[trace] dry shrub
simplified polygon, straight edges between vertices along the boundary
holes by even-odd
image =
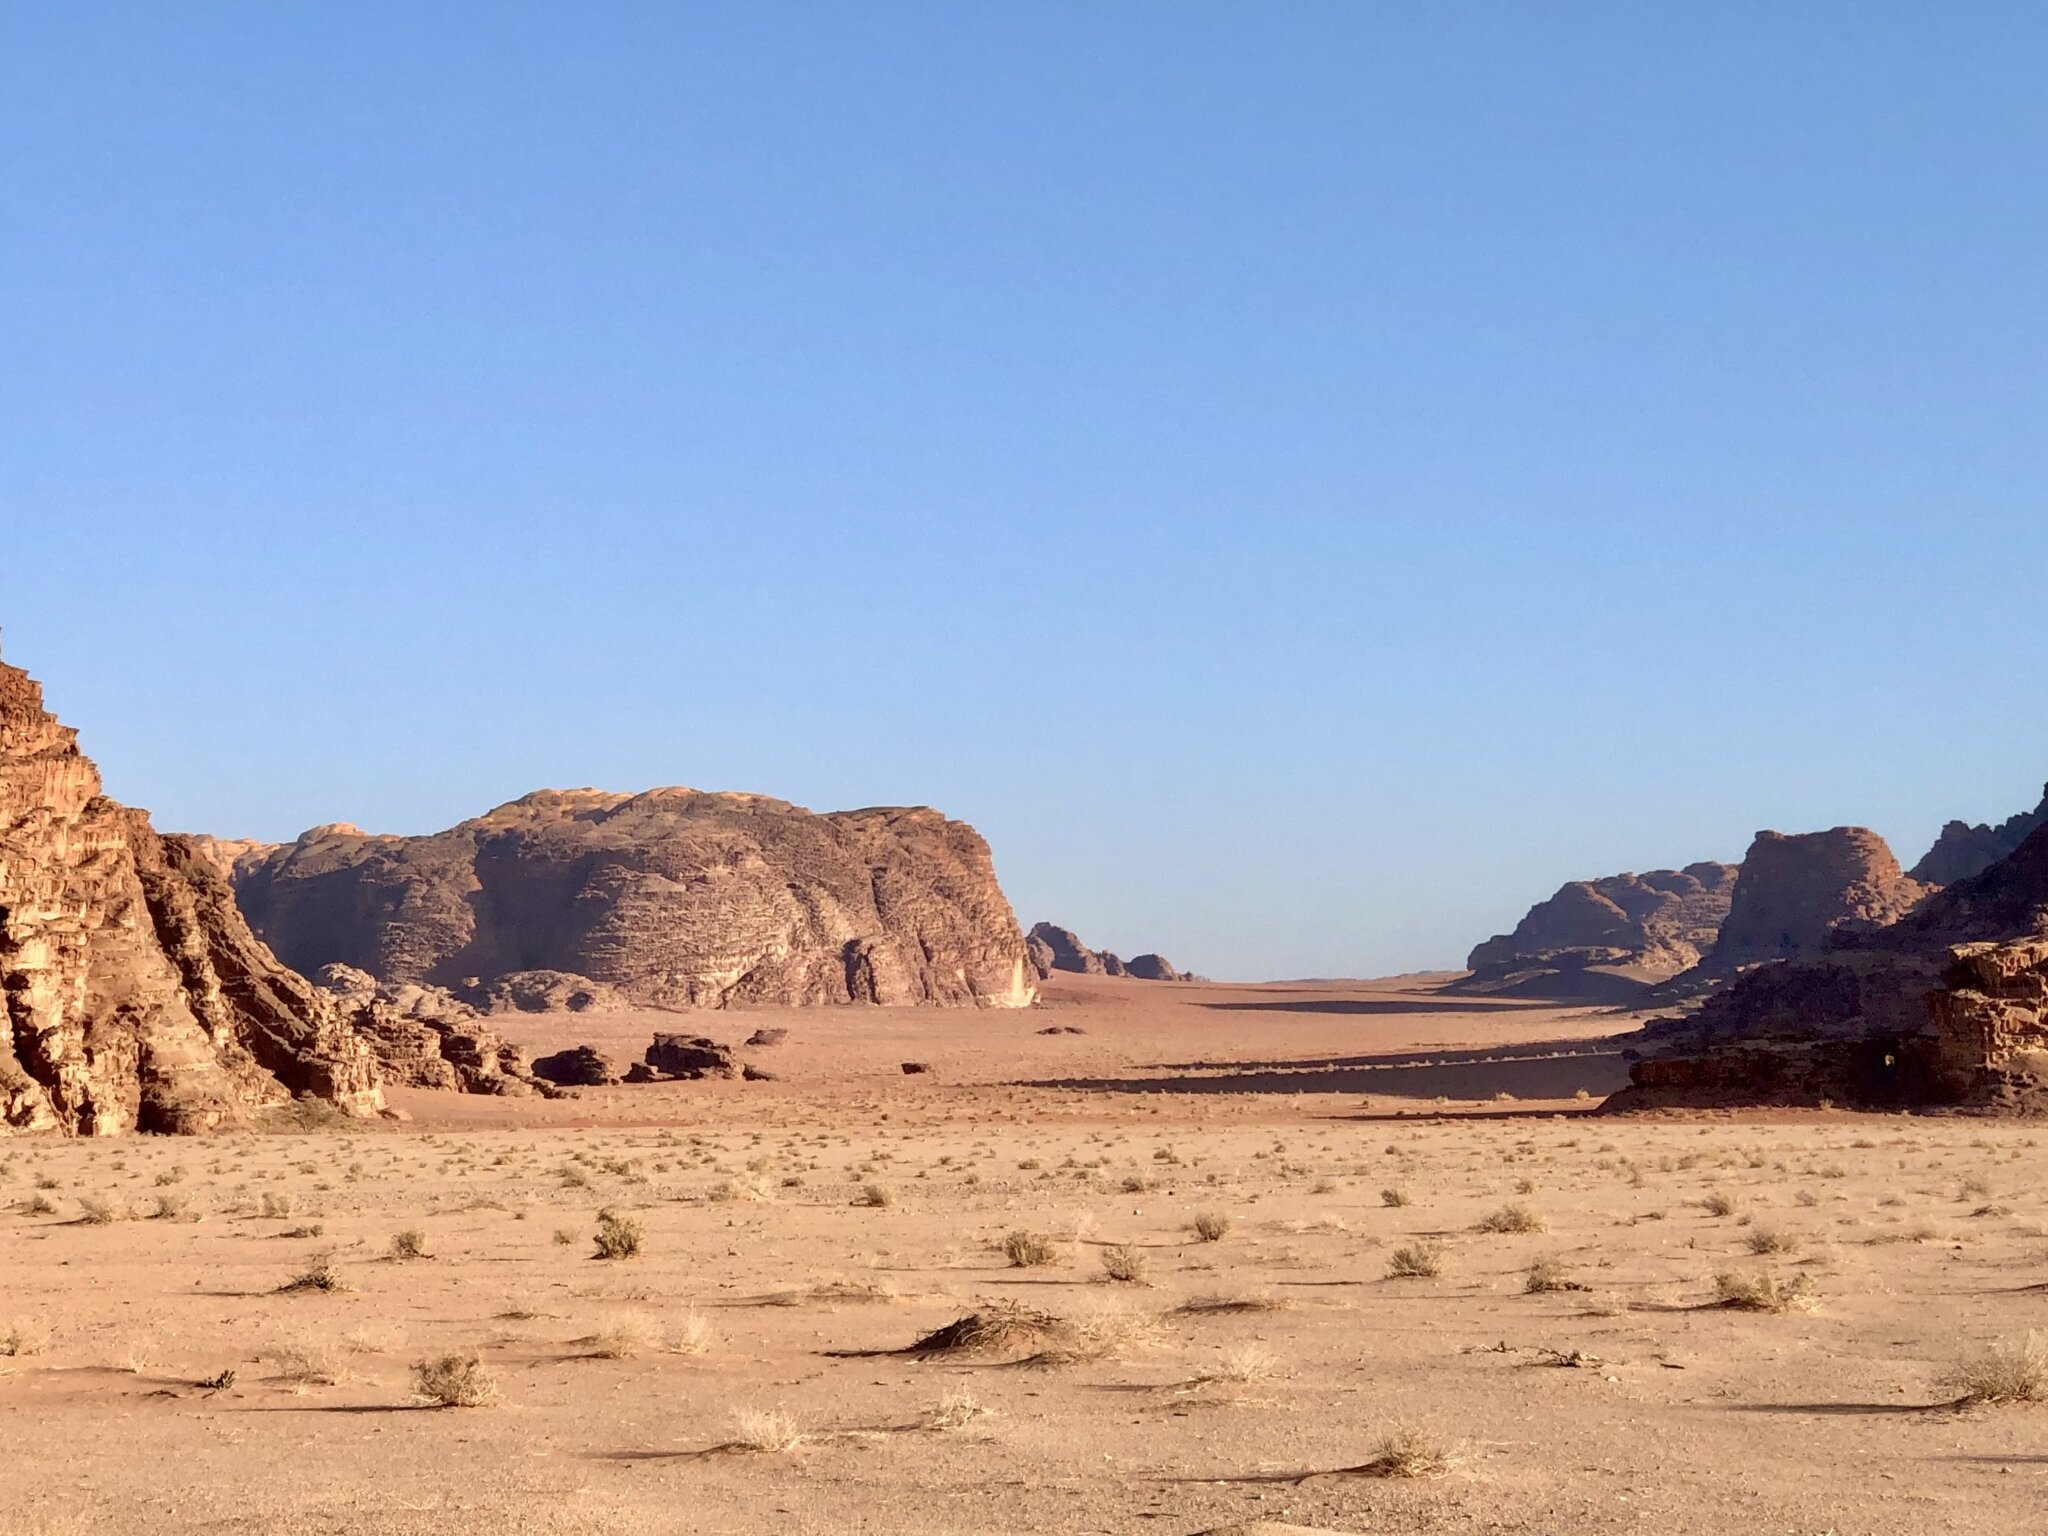
[[[58,1208],[48,1195],[39,1192],[22,1202],[20,1209],[24,1215],[54,1215]]]
[[[1383,1206],[1391,1208],[1406,1207],[1412,1203],[1412,1198],[1406,1190],[1396,1187],[1389,1187],[1381,1189],[1380,1196]]]
[[[475,1352],[447,1354],[415,1363],[413,1370],[415,1396],[441,1407],[482,1407],[498,1401],[499,1387],[496,1376]]]
[[[1216,1211],[1204,1211],[1196,1214],[1190,1224],[1191,1230],[1198,1240],[1205,1243],[1218,1242],[1230,1232],[1233,1224],[1232,1219],[1227,1213]]]
[[[1749,1254],[1760,1257],[1775,1255],[1788,1255],[1798,1252],[1803,1240],[1798,1233],[1779,1228],[1759,1226],[1752,1229],[1746,1236],[1744,1241]]]
[[[887,1186],[876,1183],[867,1183],[859,1191],[853,1203],[859,1207],[881,1208],[893,1205],[895,1196]]]
[[[405,1229],[393,1235],[389,1244],[389,1256],[396,1261],[406,1261],[430,1258],[432,1254],[425,1233],[418,1229]]]
[[[1736,1310],[1775,1313],[1815,1310],[1819,1299],[1809,1277],[1798,1274],[1786,1280],[1769,1270],[1747,1274],[1736,1271],[1724,1271],[1715,1276],[1715,1305]]]
[[[1106,1307],[1059,1321],[1040,1349],[1024,1363],[1051,1366],[1063,1366],[1114,1359],[1158,1343],[1160,1329],[1154,1317],[1116,1307]]]
[[[1002,1241],[1002,1249],[1011,1267],[1042,1267],[1057,1263],[1061,1256],[1058,1244],[1048,1235],[1022,1229],[1009,1232]]]
[[[666,1352],[679,1355],[694,1356],[707,1352],[713,1340],[713,1332],[707,1320],[693,1308],[687,1310],[664,1334],[663,1347]]]
[[[2022,1342],[2002,1341],[1961,1354],[1940,1377],[1939,1389],[1953,1394],[1958,1404],[2036,1404],[2048,1402],[2048,1334],[2030,1331]]]
[[[1280,1310],[1285,1304],[1276,1298],[1260,1293],[1216,1293],[1212,1292],[1192,1297],[1174,1309],[1178,1314],[1190,1316],[1260,1313]]]
[[[621,1313],[586,1340],[592,1356],[603,1359],[626,1359],[657,1349],[662,1345],[663,1337],[658,1321],[644,1313]]]
[[[1005,1301],[996,1300],[921,1337],[904,1352],[917,1355],[1002,1353],[1038,1343],[1060,1330],[1060,1321],[1050,1313]]]
[[[1448,1474],[1455,1466],[1455,1458],[1449,1448],[1415,1428],[1403,1426],[1393,1429],[1380,1440],[1371,1459],[1353,1470],[1363,1475],[1384,1478],[1432,1478]]]
[[[1563,1261],[1553,1257],[1541,1257],[1532,1262],[1525,1272],[1524,1293],[1537,1294],[1588,1290],[1587,1286],[1573,1278]]]
[[[708,1198],[715,1203],[759,1203],[774,1199],[774,1187],[761,1173],[747,1172],[721,1182],[708,1192]]]
[[[81,1196],[79,1200],[80,1212],[79,1222],[88,1225],[107,1225],[122,1219],[125,1213],[115,1203],[95,1197]]]
[[[1131,1284],[1146,1284],[1147,1257],[1141,1250],[1126,1244],[1117,1244],[1098,1249],[1098,1258],[1106,1278],[1113,1282]]]
[[[1512,1234],[1536,1233],[1547,1230],[1548,1223],[1541,1213],[1526,1204],[1511,1203],[1501,1207],[1482,1218],[1476,1225],[1476,1230],[1489,1233]]]
[[[920,1415],[920,1426],[933,1432],[960,1429],[991,1412],[968,1391],[961,1387],[949,1391]]]
[[[1216,1366],[1194,1378],[1194,1384],[1248,1385],[1272,1377],[1277,1367],[1277,1359],[1271,1351],[1255,1343],[1246,1343],[1225,1350]]]
[[[1425,1240],[1400,1247],[1389,1257],[1388,1278],[1438,1278],[1444,1273],[1447,1262],[1445,1251],[1440,1244]]]
[[[765,1453],[785,1453],[797,1447],[805,1438],[792,1415],[780,1409],[739,1408],[733,1414],[733,1434],[726,1448],[741,1451]]]
[[[1701,1202],[1701,1206],[1709,1215],[1723,1218],[1735,1215],[1740,1210],[1740,1203],[1733,1194],[1723,1190],[1716,1190],[1709,1193]]]
[[[0,1325],[0,1357],[24,1357],[40,1354],[46,1346],[47,1336],[41,1328],[33,1324],[17,1320]]]
[[[638,1256],[642,1245],[642,1229],[635,1218],[605,1208],[598,1213],[595,1237],[595,1257],[606,1260],[617,1260]]]
[[[272,1351],[269,1358],[276,1365],[280,1379],[295,1392],[302,1392],[313,1386],[337,1385],[343,1377],[343,1366],[339,1352],[317,1340],[302,1337]]]
[[[279,1294],[318,1292],[337,1293],[350,1289],[336,1270],[334,1255],[330,1250],[310,1256],[305,1268],[276,1288]]]
[[[176,1193],[163,1193],[155,1196],[148,1219],[165,1220],[181,1220],[189,1213],[190,1201],[186,1196]]]

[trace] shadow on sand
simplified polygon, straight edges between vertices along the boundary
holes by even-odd
[[[1627,1085],[1627,1065],[1617,1040],[1575,1040],[1532,1043],[1488,1049],[1424,1050],[1385,1054],[1300,1060],[1161,1063],[1148,1070],[1156,1075],[1038,1080],[1018,1083],[1022,1087],[1129,1093],[1308,1093],[1379,1095],[1412,1099],[1491,1100],[1501,1093],[1528,1099],[1569,1099],[1581,1090],[1598,1099]]]

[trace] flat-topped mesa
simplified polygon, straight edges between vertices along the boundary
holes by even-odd
[[[1608,1101],[1612,1109],[1833,1103],[1858,1108],[1919,1108],[2037,1114],[2048,1110],[2048,827],[2042,827],[1991,867],[1924,897],[1908,915],[1886,926],[1837,926],[1821,952],[1752,967],[1692,1015],[1656,1021],[1644,1032],[1645,1051],[1631,1068],[1632,1086]]]
[[[0,1039],[0,1132],[48,1129],[95,1136],[134,1130],[188,1132],[247,1122],[255,1111],[305,1094],[352,1113],[372,1113],[383,1106],[374,1061],[329,999],[284,967],[248,930],[224,881],[189,840],[156,834],[145,815],[104,798],[96,768],[44,706],[40,688],[20,670],[0,662],[0,993],[11,1028]]]
[[[1466,964],[1471,974],[1453,985],[1454,990],[1580,996],[1589,990],[1616,991],[1643,987],[1694,966],[1713,945],[1727,916],[1739,866],[1703,861],[1678,870],[1665,869],[1570,882],[1528,912],[1511,934],[1498,935],[1473,948]],[[1596,980],[1612,984],[1595,988]]]
[[[658,1006],[762,1004],[959,1004],[1018,1008],[1034,1001],[1022,934],[996,880],[989,848],[972,828],[927,808],[874,808],[821,815],[770,797],[669,787],[626,796],[592,789],[538,791],[436,835],[371,838],[352,828],[318,828],[264,856],[236,862],[235,888],[252,923],[287,961],[307,970],[341,962],[389,983],[433,984],[513,1006],[549,971],[572,993],[581,982],[598,998]]]
[[[2044,788],[2043,800],[2034,810],[2018,813],[1999,825],[1973,824],[1957,819],[1947,823],[1931,848],[1910,871],[1911,877],[1925,884],[1943,886],[1972,877],[2014,852],[2029,835],[2048,823],[2048,788]]]
[[[1756,964],[1824,951],[1836,934],[1875,930],[1899,921],[1930,895],[1933,888],[1905,876],[1884,838],[1864,827],[1837,827],[1827,831],[1794,835],[1759,831],[1743,861],[1728,912],[1705,965],[1723,976]]]

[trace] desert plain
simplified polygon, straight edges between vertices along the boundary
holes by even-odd
[[[587,1042],[631,1060],[656,1028],[788,1037],[742,1053],[775,1079],[619,1085],[556,1101],[392,1090],[406,1121],[347,1121],[304,1105],[262,1132],[0,1142],[0,1532],[287,1533],[1137,1533],[1302,1527],[1349,1532],[2021,1533],[2048,1524],[2048,1411],[1967,1400],[1994,1346],[2019,1351],[2048,1318],[2048,1158],[2027,1122],[1820,1111],[1596,1115],[1627,1070],[1612,1037],[1641,1021],[1619,1010],[1444,997],[1433,978],[1271,985],[1163,984],[1056,975],[1032,1009],[783,1009],[514,1016],[504,1033],[535,1053]]]

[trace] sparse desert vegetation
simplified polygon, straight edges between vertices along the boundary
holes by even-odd
[[[1216,1016],[1187,1005],[1134,1036],[1129,1014],[1085,1013],[1086,1034],[1052,1037],[977,1015],[979,1080],[946,1051],[947,1013],[912,1014],[914,1050],[845,1043],[777,1046],[782,1082],[593,1090],[564,1102],[413,1095],[405,1124],[120,1142],[0,1141],[0,1425],[20,1458],[61,1465],[74,1441],[125,1435],[151,1464],[233,1468],[250,1515],[205,1536],[413,1536],[405,1520],[584,1536],[657,1528],[685,1498],[703,1530],[738,1536],[779,1503],[822,1532],[858,1517],[932,1534],[1065,1528],[1207,1530],[1262,1516],[1333,1532],[1423,1529],[1437,1507],[1476,1510],[1507,1536],[1550,1536],[1558,1509],[1722,1536],[1775,1527],[1917,1536],[1916,1507],[1836,1467],[1913,1467],[1990,1529],[2026,1529],[2035,1496],[2023,1458],[1999,1476],[2048,1380],[2039,1320],[2048,1147],[2029,1126],[1819,1113],[1758,1121],[1588,1118],[1571,1093],[1586,1066],[1566,1061],[1551,1099],[1517,1076],[1509,1118],[1479,1068],[1465,1101],[1300,1093],[1082,1093],[1009,1081],[1049,1050],[1175,1060]],[[84,1531],[133,1529],[101,1459],[82,1464]],[[1344,1015],[1302,1014],[1274,1051],[1334,1056]],[[572,1456],[609,1503],[534,1518]],[[43,1518],[26,1483],[0,1492],[0,1530]],[[932,1060],[913,1114],[896,1091],[902,1055]],[[1727,1503],[1728,1465],[1744,1467],[1742,1501]],[[84,1200],[137,1219],[85,1220]]]

